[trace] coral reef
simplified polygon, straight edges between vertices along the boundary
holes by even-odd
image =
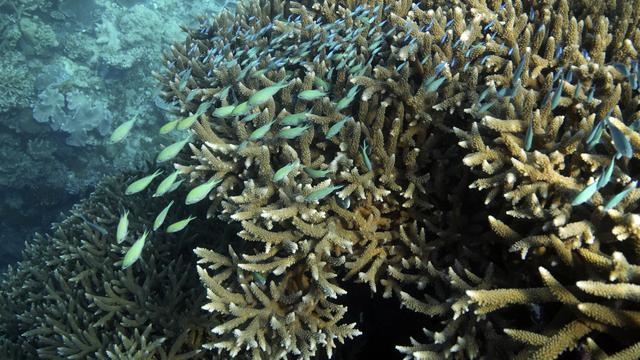
[[[190,146],[193,160],[175,165],[196,186],[216,178],[219,183],[209,194],[209,216],[241,224],[242,251],[233,244],[226,253],[199,248],[199,272],[211,302],[204,309],[221,314],[227,321],[211,330],[221,337],[207,346],[236,354],[247,350],[255,358],[312,357],[322,347],[330,357],[336,342],[359,334],[353,324],[340,324],[345,311],[338,298],[345,293],[338,279],[365,282],[374,293],[382,285],[384,297],[395,295],[408,307],[430,317],[425,329],[427,341],[397,348],[409,358],[556,357],[570,349],[589,357],[619,351],[618,358],[637,358],[636,335],[616,336],[625,327],[637,328],[636,242],[635,186],[637,137],[634,120],[638,114],[638,2],[630,1],[595,9],[578,3],[573,9],[563,0],[537,5],[518,1],[449,3],[396,1],[387,3],[325,1],[318,3],[263,1],[240,4],[237,12],[205,20],[165,56],[166,71],[156,75],[164,85],[164,102],[180,104],[177,112],[196,134]],[[484,201],[469,189],[489,190]]]
[[[89,132],[95,129],[101,137],[106,136],[111,129],[112,119],[112,114],[108,109],[104,101],[99,100],[95,100],[83,93],[78,91],[71,91],[63,94],[59,92],[55,86],[50,86],[38,95],[39,101],[34,107],[33,112],[34,119],[39,122],[44,123],[50,122],[50,125],[53,130],[60,130],[70,134],[65,143],[74,146],[81,146],[89,142]]]
[[[34,79],[28,68],[24,64],[25,59],[22,54],[15,52],[7,52],[0,60],[0,68],[4,70],[0,74],[0,91],[3,95],[0,99],[0,113],[6,112],[15,107],[27,107],[29,104],[29,100],[33,90],[33,86]]]
[[[191,248],[197,246],[199,235],[189,232],[180,235],[156,234],[143,252],[143,259],[133,268],[122,270],[119,264],[122,260],[124,244],[127,248],[144,229],[135,224],[129,229],[129,236],[123,244],[116,244],[115,229],[121,209],[125,207],[135,212],[138,223],[149,222],[159,209],[160,202],[141,201],[146,194],[130,197],[122,197],[123,184],[132,177],[126,175],[106,179],[88,199],[75,206],[67,218],[54,226],[50,235],[37,235],[29,243],[23,255],[24,259],[14,268],[10,268],[0,280],[0,356],[4,359],[141,359],[158,358],[175,360],[202,357],[200,346],[207,338],[205,326],[215,320],[200,313],[199,308],[205,302],[204,291],[199,287]],[[218,231],[208,223],[199,232]],[[176,192],[174,196],[185,196]]]
[[[162,107],[174,115],[159,131],[180,140],[168,146],[157,156],[157,163],[172,161],[177,172],[163,174],[165,187],[178,186],[177,192],[149,192],[124,198],[139,232],[152,222],[144,206],[174,204],[168,216],[183,220],[155,233],[154,257],[174,266],[160,239],[198,218],[182,238],[180,254],[194,248],[197,275],[207,297],[189,304],[203,307],[198,329],[208,337],[190,345],[229,356],[265,359],[332,357],[339,343],[362,334],[344,306],[347,282],[358,282],[424,316],[424,333],[395,348],[408,359],[554,359],[568,353],[582,359],[635,359],[640,357],[639,300],[640,216],[637,212],[640,111],[640,1],[632,0],[598,4],[558,0],[540,3],[523,1],[301,1],[257,0],[238,3],[237,10],[201,18],[197,28],[186,28],[186,40],[175,44],[163,55],[164,70],[154,74],[162,85]],[[53,356],[68,348],[46,344],[66,337],[47,338],[50,324],[25,334],[42,336],[39,352]],[[129,184],[127,193],[135,193],[160,175],[160,171]],[[92,289],[85,307],[103,309],[103,299]],[[6,337],[0,340],[7,352],[30,346]],[[220,220],[237,236],[211,236]],[[91,275],[66,262],[82,285]],[[105,215],[86,209],[89,221],[101,223]],[[59,229],[55,248],[67,249],[67,239]],[[193,269],[186,277],[191,292],[198,290]],[[37,306],[25,319],[48,319]],[[123,255],[124,248],[112,243],[107,253]],[[110,210],[106,222],[113,232],[116,211]],[[168,275],[150,269],[149,282]],[[123,282],[121,274],[109,267],[114,282]],[[83,319],[109,315],[89,312]],[[146,260],[142,270],[159,260]],[[132,344],[149,343],[135,338]],[[128,316],[119,321],[133,324]],[[88,243],[78,242],[73,251]]]

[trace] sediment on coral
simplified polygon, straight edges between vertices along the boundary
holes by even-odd
[[[120,265],[126,250],[144,230],[141,224],[152,220],[163,203],[143,200],[148,194],[124,197],[122,185],[131,179],[131,174],[106,179],[88,199],[75,206],[67,218],[58,224],[54,224],[49,234],[38,234],[28,243],[23,255],[23,260],[3,274],[0,280],[0,357],[4,359],[152,359],[176,359],[203,358],[201,346],[209,337],[205,331],[215,319],[201,312],[200,307],[205,304],[205,293],[198,283],[194,256],[191,250],[202,238],[194,230],[177,235],[155,233],[144,249],[140,261],[124,271]],[[123,208],[130,209],[136,222],[129,227],[129,234],[122,244],[116,243],[115,230]],[[200,229],[201,233],[216,232],[222,237],[225,229],[209,224]],[[178,197],[185,195],[179,191],[169,196]]]
[[[221,252],[198,247],[199,275],[208,292],[207,310],[220,314],[226,322],[210,330],[221,337],[205,347],[221,349],[229,354],[248,353],[254,358],[314,357],[320,347],[330,356],[337,342],[358,334],[356,324],[339,324],[346,309],[340,305],[341,281],[356,280],[424,315],[426,339],[397,347],[408,358],[556,358],[568,350],[585,357],[610,354],[633,359],[639,340],[635,335],[618,336],[623,328],[637,329],[636,265],[638,261],[636,201],[639,193],[631,179],[637,177],[638,49],[640,45],[638,0],[598,6],[561,0],[541,4],[517,1],[409,2],[331,1],[315,2],[241,2],[237,12],[202,19],[200,28],[188,29],[186,42],[175,44],[163,59],[167,68],[156,76],[163,86],[164,102],[180,106],[173,112],[192,127],[191,160],[175,164],[194,187],[216,177],[221,183],[210,193],[208,215],[241,225],[244,242]]]

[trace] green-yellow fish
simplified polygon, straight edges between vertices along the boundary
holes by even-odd
[[[220,91],[220,92],[215,95],[215,97],[219,98],[221,100],[225,99],[228,96],[231,86],[227,86]]]
[[[234,109],[235,109],[236,105],[226,105],[228,106],[223,106],[214,110],[213,114],[212,115],[217,118],[224,118],[230,116]]]
[[[136,120],[137,120],[137,117],[134,117],[134,118],[130,120],[125,122],[116,128],[112,134],[110,138],[111,143],[116,143],[122,141],[127,136],[134,125]]]
[[[355,95],[353,96],[348,96],[341,99],[337,102],[336,107],[336,111],[340,111],[348,107],[353,100],[355,99]]]
[[[126,253],[122,263],[122,269],[126,269],[135,263],[140,257],[142,251],[144,247],[146,239],[149,233],[146,229],[141,236],[131,247]]]
[[[276,120],[274,120],[256,129],[250,134],[249,139],[249,140],[254,141],[262,139],[268,132],[273,124],[274,124]]]
[[[350,117],[346,117],[332,125],[327,132],[326,137],[326,139],[329,139],[334,136],[338,134],[345,124],[347,120],[351,119]]]
[[[298,167],[300,163],[299,160],[295,160],[276,171],[272,178],[273,181],[276,182],[281,181],[286,178],[289,173]]]
[[[184,179],[181,179],[170,186],[170,187],[167,191],[167,193],[170,193],[177,189],[184,181]]]
[[[323,91],[319,90],[311,89],[313,90],[305,90],[298,94],[298,98],[302,100],[308,101],[312,101],[323,97],[327,95],[327,93]]]
[[[156,162],[160,163],[174,158],[190,140],[190,137],[188,137],[183,140],[170,145],[165,148],[157,155]]]
[[[321,88],[325,91],[327,91],[330,89],[330,85],[323,79],[317,76],[315,76],[313,80],[313,84],[320,88]]]
[[[197,113],[178,121],[176,128],[179,130],[183,130],[189,128],[197,121],[200,114],[201,113]]]
[[[128,218],[128,214],[129,214],[128,210],[125,210],[123,214],[121,216],[119,222],[117,226],[116,239],[118,244],[122,243],[125,239],[127,235],[128,231],[128,225],[129,223]]]
[[[208,181],[193,188],[187,195],[185,202],[186,205],[190,205],[198,202],[204,199],[214,187],[220,183],[222,179],[217,178],[213,178]]]
[[[154,192],[153,197],[158,197],[168,193],[172,186],[175,182],[178,176],[181,172],[177,170],[171,174],[164,179],[162,181],[158,186],[156,189],[155,194]]]
[[[163,172],[161,170],[157,170],[157,171],[150,175],[144,177],[135,181],[129,185],[125,191],[125,195],[129,195],[137,193],[143,190],[158,176]]]
[[[305,197],[305,201],[310,202],[318,201],[324,198],[329,195],[333,192],[342,188],[345,185],[337,185],[335,186],[328,186],[328,187],[313,191]]]
[[[177,120],[170,121],[164,124],[159,130],[159,134],[163,135],[168,133],[174,130],[177,126],[181,119],[175,119]]]
[[[328,173],[332,171],[328,169],[322,170],[315,169],[307,167],[304,167],[304,171],[312,178],[317,178],[326,177]]]
[[[174,201],[172,200],[156,217],[154,221],[153,228],[154,231],[157,231],[164,222],[171,206],[173,205]]]
[[[308,118],[310,114],[312,113],[307,111],[307,112],[296,113],[294,114],[290,114],[284,117],[280,122],[280,124],[287,126],[296,126]]]
[[[245,122],[244,123],[252,121],[256,118],[262,113],[258,112],[255,112],[257,113],[253,113],[246,116],[240,121],[243,122]]]
[[[241,103],[236,106],[235,107],[231,113],[230,116],[242,116],[248,114],[248,113],[251,109],[250,105],[249,107],[247,100],[246,102]]]
[[[166,228],[166,232],[168,233],[172,233],[180,231],[184,229],[191,221],[195,219],[195,218],[190,215],[188,218],[178,221],[170,225]]]
[[[284,79],[279,82],[271,86],[259,90],[252,95],[250,97],[248,101],[248,105],[252,107],[258,106],[264,104],[270,99],[279,91],[288,85],[287,81],[288,80]]]
[[[304,126],[296,127],[285,129],[280,130],[278,134],[279,139],[280,138],[289,139],[294,139],[302,135],[306,130],[310,128],[310,125],[306,125]]]

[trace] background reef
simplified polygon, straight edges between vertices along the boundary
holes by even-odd
[[[593,4],[563,0],[535,3],[516,1],[364,1],[282,2],[273,0],[239,2],[237,10],[199,19],[199,24],[162,56],[164,69],[153,74],[161,85],[160,95],[172,115],[160,132],[190,143],[172,162],[182,183],[176,193],[130,204],[138,231],[170,200],[177,202],[170,220],[193,215],[199,219],[189,230],[195,239],[178,244],[191,267],[188,279],[192,291],[206,290],[206,297],[192,302],[203,338],[187,345],[202,351],[197,355],[267,359],[331,357],[346,344],[367,336],[349,297],[358,292],[354,283],[363,283],[374,298],[384,298],[421,315],[423,329],[395,346],[405,359],[552,359],[560,357],[598,359],[636,359],[640,356],[638,260],[640,252],[638,169],[640,114],[640,0]],[[45,328],[13,330],[9,349],[34,334],[45,344],[36,346],[56,357],[65,347],[47,348],[46,343],[67,338]],[[11,273],[3,292],[19,290]],[[102,299],[89,295],[86,307],[100,307]],[[156,244],[150,244],[143,259],[155,258]],[[127,271],[150,267],[144,260]],[[371,313],[392,311],[385,308],[371,308]],[[113,199],[131,199],[114,191]],[[156,210],[135,209],[155,204]],[[124,251],[111,241],[113,251]]]
[[[33,0],[0,0],[0,132],[0,196],[3,200],[0,206],[0,269],[16,260],[24,243],[36,229],[43,232],[53,220],[60,221],[59,214],[88,193],[105,175],[143,167],[150,154],[158,145],[141,131],[128,138],[124,147],[105,147],[108,136],[117,124],[137,116],[137,125],[144,129],[164,116],[161,109],[167,105],[159,102],[149,72],[160,67],[161,50],[167,43],[184,38],[179,25],[192,23],[197,14],[214,13],[226,6],[227,2],[203,2],[187,5],[180,1]]]

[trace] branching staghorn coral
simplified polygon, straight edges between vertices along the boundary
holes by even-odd
[[[204,303],[205,295],[198,285],[196,272],[189,258],[193,258],[190,247],[195,245],[193,232],[176,237],[157,233],[143,252],[143,259],[133,268],[121,271],[122,252],[143,229],[137,224],[145,222],[158,211],[158,203],[141,201],[143,195],[124,198],[122,185],[131,176],[121,176],[106,179],[91,197],[75,207],[69,217],[55,226],[51,235],[36,235],[23,254],[24,260],[4,274],[0,283],[0,356],[5,359],[83,359],[87,358],[106,359],[185,359],[202,357],[201,344],[207,341],[206,327],[216,320],[200,313],[200,308]],[[135,211],[136,219],[141,221],[130,228],[129,239],[116,245],[115,229],[122,206]]]
[[[503,8],[471,1],[471,10],[490,23],[497,33],[494,39],[486,42],[486,66],[479,75],[487,80],[486,101],[494,103],[486,113],[478,114],[479,102],[464,110],[479,120],[465,130],[455,129],[463,147],[469,150],[462,162],[476,170],[477,178],[470,187],[488,191],[485,203],[490,211],[488,219],[492,228],[509,246],[509,251],[521,257],[517,268],[536,276],[523,277],[520,282],[506,277],[498,289],[477,289],[465,291],[476,314],[499,318],[499,310],[516,305],[533,305],[537,315],[532,323],[520,322],[517,329],[506,326],[505,333],[524,346],[518,358],[554,358],[571,349],[600,358],[607,353],[619,351],[613,358],[636,358],[640,355],[636,344],[640,339],[625,332],[625,328],[638,328],[633,318],[638,308],[637,299],[630,295],[637,281],[633,274],[638,259],[636,202],[638,195],[635,189],[637,145],[634,119],[638,118],[637,50],[640,45],[637,26],[640,16],[636,1],[621,2],[618,7],[592,13],[579,6],[574,10],[565,0],[546,5],[531,6],[527,13],[525,3],[507,3]]]
[[[422,104],[426,101],[438,106],[438,95],[415,84],[407,85],[409,55],[412,62],[423,43],[404,40],[395,30],[404,24],[390,13],[404,10],[408,4],[364,6],[321,3],[309,7],[294,2],[286,12],[277,1],[247,4],[233,15],[226,13],[212,20],[203,20],[202,28],[190,31],[185,44],[175,44],[165,59],[168,69],[157,76],[164,85],[165,102],[180,104],[180,114],[197,136],[190,146],[194,161],[175,165],[195,186],[215,178],[220,181],[208,197],[210,204],[208,214],[243,226],[239,236],[246,241],[240,253],[234,245],[228,255],[203,249],[195,250],[202,258],[199,271],[211,302],[204,309],[222,314],[228,321],[212,330],[222,338],[208,346],[224,349],[233,355],[248,348],[254,358],[282,358],[290,353],[309,359],[322,346],[330,357],[337,342],[359,334],[352,324],[338,324],[346,309],[333,300],[344,294],[338,279],[363,281],[374,291],[383,283],[385,295],[400,294],[400,284],[387,273],[390,265],[400,266],[404,256],[411,256],[411,244],[400,241],[404,226],[417,231],[426,227],[443,237],[459,230],[439,228],[449,215],[452,227],[459,227],[453,215],[441,210],[447,201],[445,188],[460,181],[461,163],[446,169],[458,148],[450,131],[447,141],[432,135],[442,123],[433,121]],[[427,61],[422,73],[432,75],[440,56]]]
[[[329,0],[322,2],[243,2],[236,11],[205,20],[163,58],[167,69],[156,76],[163,85],[163,98],[180,118],[163,125],[161,132],[190,129],[188,138],[165,148],[157,159],[167,162],[189,141],[190,158],[182,156],[174,165],[189,186],[184,207],[206,209],[207,218],[218,218],[239,227],[237,242],[215,237],[196,246],[197,273],[208,294],[204,309],[221,318],[204,325],[211,336],[203,348],[219,350],[224,356],[245,356],[255,359],[313,358],[320,349],[331,357],[338,343],[360,334],[355,323],[344,323],[344,281],[360,281],[426,316],[424,337],[396,347],[407,359],[556,358],[569,351],[586,358],[638,358],[638,313],[638,216],[635,212],[638,135],[638,3],[630,1],[596,7],[559,0],[540,4],[505,1],[429,2],[366,2]]]

